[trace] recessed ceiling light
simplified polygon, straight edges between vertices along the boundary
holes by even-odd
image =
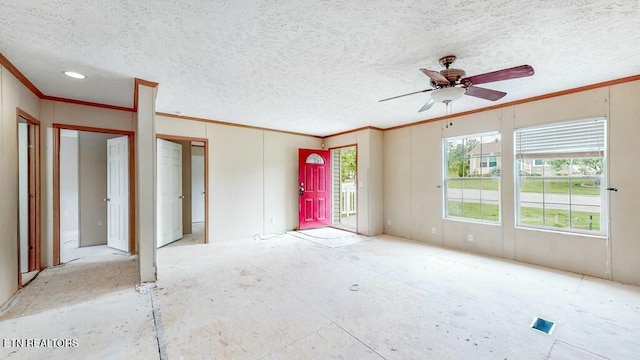
[[[77,79],[85,79],[86,77],[82,74],[76,72],[70,71],[66,71],[63,73],[67,76]]]

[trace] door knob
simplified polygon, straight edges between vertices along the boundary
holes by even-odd
[[[184,199],[185,197],[186,196],[183,195],[179,196],[179,199]]]
[[[106,198],[102,200],[105,202],[109,202],[110,200],[110,198]]]

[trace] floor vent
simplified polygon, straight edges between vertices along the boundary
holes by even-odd
[[[530,326],[532,328],[539,331],[550,335],[553,331],[555,328],[555,323],[551,321],[538,317],[535,317],[532,322]]]

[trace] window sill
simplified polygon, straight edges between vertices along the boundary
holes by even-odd
[[[502,226],[502,223],[500,222],[483,221],[472,219],[463,218],[449,217],[444,217],[443,220],[447,221],[460,222],[477,224],[482,225],[494,226],[498,226],[498,227]]]
[[[597,239],[606,240],[608,239],[608,236],[603,234],[592,234],[588,233],[576,232],[563,231],[546,228],[541,228],[529,226],[521,226],[515,225],[515,229],[519,230],[536,231],[556,234],[561,235],[573,236],[593,238]]]

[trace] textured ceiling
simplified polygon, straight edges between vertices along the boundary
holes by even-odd
[[[445,115],[445,105],[437,104],[425,113],[416,112],[431,96],[427,93],[381,103],[377,100],[430,87],[427,78],[418,68],[441,69],[437,59],[449,53],[459,56],[454,66],[472,75],[523,64],[531,64],[537,73],[532,77],[482,85],[509,93],[502,103],[640,73],[640,0],[598,1],[582,0],[566,1],[475,1],[471,0],[431,1],[392,0],[310,1],[245,0],[225,1],[112,0],[108,1],[65,0],[4,0],[0,10],[0,51],[46,95],[131,107],[134,77],[160,83],[156,107],[157,111],[317,135],[325,135],[365,126],[388,127]],[[495,103],[467,96],[452,104],[454,113],[489,106]],[[70,80],[61,74],[68,68],[88,75],[85,81]]]

